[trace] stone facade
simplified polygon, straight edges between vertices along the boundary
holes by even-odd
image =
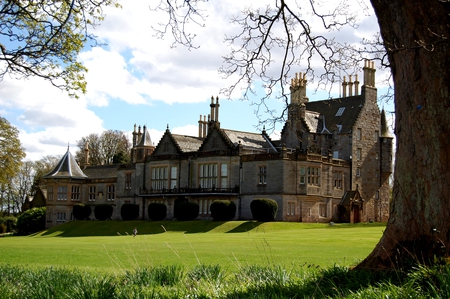
[[[106,203],[114,206],[113,219],[120,219],[120,206],[126,202],[140,205],[140,219],[147,219],[147,207],[152,202],[162,202],[168,207],[167,219],[174,218],[174,208],[179,201],[190,201],[198,203],[200,208],[199,219],[210,219],[209,205],[216,199],[233,200],[238,208],[235,219],[252,219],[250,204],[254,198],[271,198],[278,202],[277,220],[312,222],[336,222],[387,221],[389,207],[389,177],[392,172],[392,146],[393,138],[386,125],[385,115],[377,107],[377,91],[375,85],[375,70],[372,62],[366,61],[364,68],[364,82],[360,89],[357,75],[348,81],[344,76],[341,98],[310,102],[306,95],[306,76],[300,73],[291,81],[291,99],[288,109],[288,118],[282,130],[280,140],[271,140],[264,130],[261,134],[222,129],[219,120],[219,98],[211,98],[209,116],[200,115],[198,136],[173,135],[168,128],[158,144],[154,146],[145,127],[134,128],[133,136],[132,163],[124,165],[88,166],[70,172],[56,169],[43,177],[47,182],[47,225],[51,226],[74,218],[71,214],[74,204],[83,203],[93,206]],[[76,168],[74,165],[63,161],[74,159],[68,151],[60,164]],[[80,194],[74,196],[72,190]]]

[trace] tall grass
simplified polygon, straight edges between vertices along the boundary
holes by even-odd
[[[86,271],[52,267],[37,269],[28,269],[14,266],[0,265],[0,298],[16,299],[41,298],[101,299],[122,298],[209,298],[213,299],[280,298],[350,298],[354,299],[389,298],[450,298],[450,266],[437,266],[426,268],[418,268],[408,273],[399,273],[363,272],[336,265],[325,269],[305,266],[298,268],[287,269],[280,267],[245,266],[237,272],[226,272],[217,265],[198,265],[190,269],[186,269],[177,265],[173,266],[161,266],[108,275]]]

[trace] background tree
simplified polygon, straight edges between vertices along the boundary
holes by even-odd
[[[63,157],[60,155],[49,155],[45,156],[39,160],[35,161],[33,166],[34,170],[34,174],[33,185],[31,193],[31,195],[34,195],[35,189],[38,187],[44,187],[46,186],[41,186],[41,182],[42,176],[48,173],[56,167],[56,166],[61,159]]]
[[[441,0],[371,0],[380,27],[381,37],[368,48],[354,49],[344,44],[339,44],[321,34],[324,30],[337,30],[346,25],[354,26],[354,17],[347,14],[346,2],[333,3],[329,0],[325,6],[318,0],[300,1],[274,0],[272,5],[268,5],[263,9],[244,8],[241,15],[231,21],[242,29],[241,33],[226,38],[230,43],[230,55],[226,57],[222,72],[229,76],[237,76],[237,83],[247,84],[246,92],[252,92],[252,85],[256,79],[261,80],[268,93],[265,100],[272,96],[273,87],[278,86],[281,91],[281,96],[287,99],[284,87],[293,67],[300,68],[300,62],[305,72],[323,82],[334,82],[339,69],[344,71],[364,58],[376,58],[391,70],[395,91],[395,126],[397,146],[393,196],[388,224],[382,238],[374,250],[358,267],[363,268],[392,268],[419,263],[430,263],[437,257],[450,257],[450,227],[447,223],[450,215],[450,157],[448,153],[450,134],[447,125],[450,121],[449,51],[450,25],[450,2]],[[176,41],[192,48],[192,36],[183,31],[188,22],[201,23],[205,15],[198,7],[207,0],[181,1],[171,0],[160,3],[157,9],[166,12],[169,19],[159,32],[162,36],[167,32],[173,32]],[[314,55],[322,60],[323,72],[317,75],[311,66],[311,59]],[[315,35],[306,17],[308,13],[317,18],[324,28],[318,28]],[[234,85],[224,91],[231,91],[238,85]],[[281,48],[283,55],[276,55]]]
[[[99,135],[94,133],[82,138],[81,140],[77,141],[78,149],[75,155],[76,160],[82,165],[84,165],[86,152],[85,153],[86,144],[88,144],[89,150],[89,165],[104,165],[116,163],[125,163],[130,161],[131,143],[125,132],[116,130],[108,130]]]
[[[41,77],[49,81],[55,86],[66,91],[72,96],[77,96],[80,92],[84,93],[86,89],[86,83],[84,77],[85,68],[77,59],[78,54],[87,43],[96,44],[95,36],[88,31],[99,24],[104,19],[103,6],[118,6],[117,0],[89,0],[55,1],[45,0],[43,1],[1,1],[0,8],[0,80],[7,74],[22,78],[33,76]]]
[[[25,156],[24,148],[21,145],[20,141],[18,137],[18,130],[13,126],[4,118],[0,116],[0,184],[4,184],[9,182],[10,178],[12,178],[19,170],[22,162],[21,161]]]

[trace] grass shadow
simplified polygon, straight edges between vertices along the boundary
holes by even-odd
[[[247,221],[242,223],[236,227],[226,232],[229,233],[241,233],[250,231],[256,228],[262,224],[264,222],[251,221]]]

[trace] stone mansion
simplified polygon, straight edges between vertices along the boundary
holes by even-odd
[[[389,180],[393,167],[392,155],[393,137],[389,131],[384,112],[377,106],[377,90],[375,86],[375,70],[373,62],[365,61],[361,87],[356,74],[354,81],[343,78],[342,97],[310,102],[306,95],[306,75],[298,74],[292,79],[290,88],[291,94],[287,118],[278,140],[271,140],[266,132],[255,133],[230,130],[221,127],[219,119],[219,98],[211,98],[210,115],[199,118],[198,136],[173,135],[168,127],[155,147],[146,128],[134,126],[131,157],[132,163],[95,166],[88,165],[89,149],[85,148],[87,160],[79,164],[68,150],[55,168],[43,177],[46,188],[47,228],[72,219],[73,206],[81,203],[89,205],[109,204],[113,206],[113,219],[121,219],[120,212],[123,203],[133,203],[140,206],[140,219],[148,219],[147,212],[148,205],[153,202],[161,202],[167,206],[167,219],[173,219],[174,205],[180,201],[196,202],[199,206],[199,219],[210,219],[210,205],[214,200],[225,199],[235,202],[237,209],[235,219],[252,219],[250,203],[254,198],[271,198],[278,203],[277,221],[315,222],[344,222],[387,221],[389,210]]]

